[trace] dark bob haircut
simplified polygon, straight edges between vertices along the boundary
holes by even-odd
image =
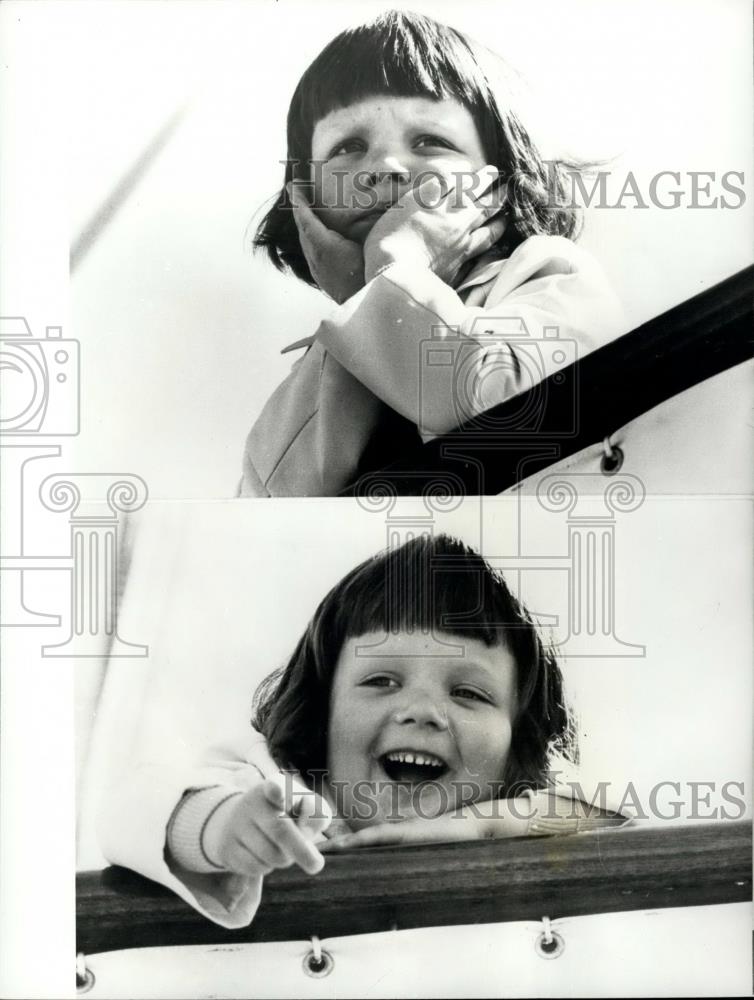
[[[253,726],[266,737],[271,754],[281,768],[293,768],[312,783],[326,770],[331,687],[339,656],[346,640],[372,632],[425,631],[479,640],[489,647],[504,646],[512,652],[517,668],[518,709],[513,728],[507,773],[502,777],[505,789],[545,788],[551,755],[556,752],[569,761],[577,759],[573,721],[564,697],[562,675],[552,651],[545,647],[527,610],[514,598],[501,575],[473,550],[446,535],[431,537],[424,535],[367,560],[348,573],[323,599],[286,666],[270,675],[255,692]]]
[[[330,112],[373,96],[388,94],[399,97],[456,98],[472,113],[488,162],[497,167],[510,195],[508,224],[497,249],[507,255],[528,236],[543,234],[577,238],[580,222],[578,210],[567,196],[567,171],[581,168],[574,161],[545,161],[512,105],[511,71],[500,58],[465,35],[426,16],[404,11],[389,11],[358,27],[342,32],[331,41],[305,71],[292,97],[287,120],[287,159],[283,188],[257,229],[253,242],[256,248],[264,248],[277,269],[288,269],[305,282],[317,287],[303,253],[285,187],[292,180],[309,180],[312,136],[315,125]]]

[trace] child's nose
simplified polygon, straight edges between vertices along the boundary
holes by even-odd
[[[443,731],[448,728],[447,714],[442,703],[429,694],[417,693],[407,699],[395,712],[395,720],[399,725],[410,724],[421,726],[429,726]]]
[[[411,172],[410,165],[404,158],[392,153],[376,153],[367,169],[367,181],[378,193],[382,197],[396,198],[411,182]]]

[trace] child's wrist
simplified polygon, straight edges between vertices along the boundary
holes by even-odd
[[[224,828],[225,818],[234,801],[243,792],[223,786],[214,786],[208,788],[191,790],[183,797],[174,811],[168,824],[166,841],[167,851],[171,859],[184,870],[202,873],[217,873],[225,871],[219,852],[219,836]]]
[[[369,273],[365,272],[366,282],[370,281],[378,277],[395,265],[396,261],[391,259],[370,271]]]
[[[430,263],[428,256],[420,252],[414,247],[390,244],[378,246],[373,252],[365,255],[365,265],[364,276],[367,283],[377,277],[395,264],[408,265],[414,267],[425,268],[429,267]]]

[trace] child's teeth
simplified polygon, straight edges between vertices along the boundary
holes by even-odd
[[[396,762],[414,764],[424,766],[443,767],[443,762],[437,758],[427,754],[406,752],[392,752],[387,755],[389,760]]]

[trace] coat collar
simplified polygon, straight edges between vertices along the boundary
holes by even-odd
[[[459,293],[472,287],[486,282],[497,276],[508,258],[500,256],[498,252],[493,250],[479,257],[471,271],[460,285],[454,290]]]

